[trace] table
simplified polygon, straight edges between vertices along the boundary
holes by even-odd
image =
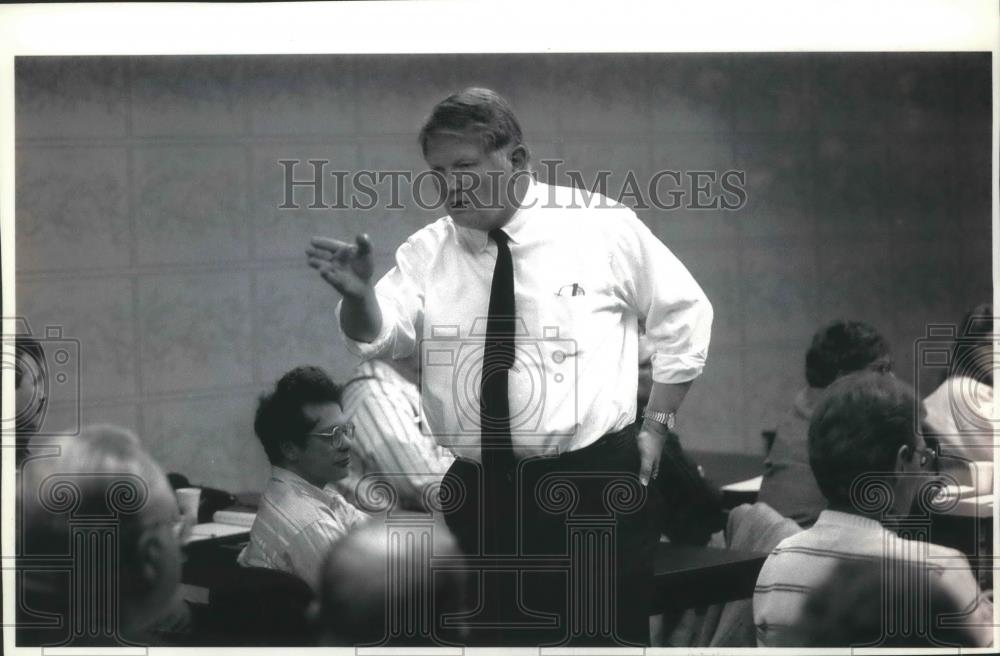
[[[236,496],[238,503],[213,513],[208,519],[218,519],[222,516],[221,521],[205,521],[194,526],[186,538],[183,547],[185,559],[182,575],[182,583],[195,587],[208,588],[218,580],[217,572],[222,568],[230,568],[237,567],[236,558],[248,542],[253,515],[256,511],[259,495],[245,493]]]
[[[752,478],[763,473],[765,456],[761,454],[756,454],[686,450],[684,451],[698,464],[702,467],[704,476],[716,484],[721,486]]]
[[[752,597],[758,574],[769,554],[756,552],[744,552],[726,549],[659,543],[654,563],[654,603],[651,612],[656,613],[666,610],[676,610],[727,602]]]
[[[691,450],[686,453],[703,469],[703,475],[710,481],[720,487],[758,477],[763,473],[765,456],[761,454],[731,453],[700,451]],[[756,501],[757,491],[752,489],[741,491],[726,490],[722,489],[723,505],[727,508],[731,509],[743,503],[752,503]]]
[[[211,588],[220,578],[220,570],[238,567],[236,560],[239,554],[249,541],[249,529],[242,527],[235,527],[224,534],[213,537],[202,537],[187,542],[183,548],[185,559],[182,571],[181,583],[202,588]]]
[[[930,513],[929,538],[932,542],[959,550],[966,555],[981,587],[986,588],[993,588],[993,515],[995,498],[993,494],[980,496],[968,496],[961,498],[950,510]]]

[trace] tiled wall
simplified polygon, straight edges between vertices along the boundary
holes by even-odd
[[[803,353],[818,324],[838,316],[869,320],[891,339],[902,378],[914,380],[913,347],[928,322],[955,321],[965,308],[991,296],[990,211],[990,55],[989,54],[608,55],[51,58],[17,60],[17,301],[35,331],[54,324],[81,341],[84,422],[110,421],[134,427],[168,469],[232,490],[260,488],[267,464],[251,430],[256,395],[284,371],[301,363],[320,363],[342,378],[352,364],[332,325],[335,295],[305,264],[303,250],[312,234],[349,237],[363,227],[373,235],[381,274],[399,242],[434,216],[416,209],[401,211],[282,210],[282,159],[327,159],[331,168],[423,168],[414,135],[433,103],[459,87],[476,84],[494,87],[513,101],[536,159],[560,157],[585,174],[610,168],[613,191],[629,170],[646,181],[655,170],[746,170],[749,204],[739,211],[643,210],[639,215],[689,267],[715,304],[716,320],[709,366],[684,405],[682,428],[687,445],[714,450],[757,450],[760,430],[774,426],[803,380]],[[70,407],[56,402],[48,422],[68,421]],[[920,372],[918,384],[928,392],[935,372]]]

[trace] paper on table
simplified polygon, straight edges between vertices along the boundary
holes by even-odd
[[[219,510],[213,514],[213,521],[217,523],[239,526],[250,528],[255,520],[256,513],[236,510]]]
[[[188,543],[247,532],[247,527],[229,524],[225,524],[214,522],[196,524],[191,530],[191,532],[186,541]]]
[[[724,491],[745,493],[754,492],[759,492],[763,479],[762,475],[753,478],[725,485],[720,488]]]
[[[975,488],[969,485],[948,485],[941,489],[938,495],[938,499],[945,499],[957,497],[960,498],[967,498],[971,496],[974,496]]]

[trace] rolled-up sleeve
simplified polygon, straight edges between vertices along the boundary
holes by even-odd
[[[645,322],[646,335],[655,348],[650,369],[655,382],[669,384],[691,381],[701,374],[706,362],[711,335],[713,309],[706,295],[690,273],[675,255],[628,209],[622,209],[622,231],[618,238],[614,261],[621,277],[626,300]]]
[[[417,339],[417,330],[423,311],[426,252],[426,245],[422,243],[418,232],[396,251],[396,264],[376,285],[375,290],[382,316],[382,324],[378,335],[370,342],[360,342],[351,338],[344,333],[340,319],[343,301],[338,302],[335,312],[338,328],[349,351],[362,359],[379,357],[396,359],[408,357],[415,351]]]
[[[335,310],[338,327],[349,352],[365,360],[386,354],[395,341],[395,334],[398,320],[395,315],[391,298],[377,292],[376,294],[382,315],[382,324],[379,334],[370,342],[360,342],[349,337],[344,331],[340,320],[343,303],[343,299],[338,303]]]

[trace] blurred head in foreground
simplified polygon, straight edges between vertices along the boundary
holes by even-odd
[[[179,514],[176,500],[164,473],[132,433],[110,425],[86,427],[76,439],[65,442],[59,456],[35,458],[25,465],[20,488],[24,514],[24,553],[28,556],[47,554],[73,557],[73,575],[25,571],[24,582],[26,596],[49,608],[68,612],[61,631],[75,644],[115,643],[118,637],[140,639],[144,630],[157,621],[171,603],[178,588],[182,564],[179,541]],[[75,578],[79,588],[72,586],[70,578]],[[49,645],[44,633],[38,639]]]
[[[931,569],[911,563],[880,559],[861,561],[842,561],[825,584],[811,593],[795,626],[788,636],[788,646],[805,647],[915,647],[978,646],[976,638],[967,625],[956,624],[953,618],[959,617],[963,611],[955,597],[948,592]]]
[[[466,573],[457,569],[432,569],[429,556],[458,559],[461,554],[455,539],[442,522],[435,522],[430,531],[424,531],[422,519],[416,519],[413,529],[399,526],[397,515],[391,525],[374,521],[354,531],[337,542],[328,554],[322,569],[317,610],[314,615],[320,645],[330,646],[381,645],[431,645],[460,639],[459,635],[442,629],[442,614],[461,610],[465,597]]]

